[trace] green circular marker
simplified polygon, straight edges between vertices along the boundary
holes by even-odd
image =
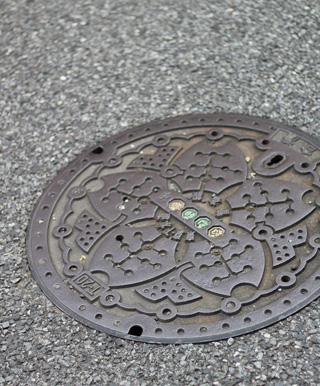
[[[188,209],[183,210],[182,214],[182,218],[186,219],[188,219],[186,220],[191,219],[197,216],[198,212],[196,209],[192,208],[188,208]]]
[[[212,222],[211,221],[208,217],[200,217],[196,220],[195,221],[195,226],[200,229],[205,228],[211,225]]]

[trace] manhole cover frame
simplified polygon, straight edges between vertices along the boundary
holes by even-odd
[[[35,206],[30,221],[26,238],[28,259],[31,270],[40,288],[50,300],[64,312],[87,326],[107,333],[114,336],[144,342],[165,344],[172,343],[197,343],[215,341],[252,332],[268,326],[293,314],[307,305],[320,295],[320,268],[311,274],[307,281],[287,294],[285,299],[281,298],[273,303],[272,315],[266,316],[266,308],[259,309],[248,314],[247,326],[243,323],[244,315],[233,316],[221,323],[215,323],[212,331],[201,336],[198,325],[177,325],[177,328],[183,327],[187,333],[183,336],[149,336],[148,327],[144,325],[144,317],[139,317],[133,325],[131,321],[126,327],[126,332],[106,327],[104,323],[105,318],[100,319],[93,316],[97,316],[97,311],[93,312],[94,305],[90,305],[79,313],[79,308],[84,303],[77,294],[72,292],[55,270],[50,260],[50,256],[47,248],[46,235],[43,229],[48,226],[54,208],[59,198],[59,191],[63,190],[73,178],[74,174],[80,173],[85,168],[87,163],[98,160],[101,149],[113,142],[127,137],[129,142],[132,135],[137,138],[142,134],[146,137],[155,134],[184,128],[209,127],[225,127],[264,131],[266,136],[278,129],[283,129],[320,149],[320,140],[294,127],[270,120],[238,114],[199,114],[176,117],[149,123],[119,133],[87,149],[62,170],[58,174],[49,184]],[[141,326],[146,334],[139,336],[135,332],[129,334],[130,329]],[[302,291],[309,293],[301,296]],[[242,328],[238,328],[241,319]],[[283,309],[286,303],[288,309]],[[271,308],[269,304],[267,309]]]

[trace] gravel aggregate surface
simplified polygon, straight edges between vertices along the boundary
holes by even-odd
[[[320,47],[319,1],[245,0],[157,0],[88,1],[0,0],[0,132],[0,385],[122,385],[126,386],[141,385],[320,385],[320,300],[316,300],[302,311],[273,326],[248,335],[210,344],[167,346],[143,344],[117,339],[87,328],[61,312],[40,291],[28,268],[25,245],[25,234],[32,209],[43,190],[59,170],[83,150],[107,136],[155,119],[189,113],[234,112],[268,117],[296,126],[315,135],[320,135],[319,119]]]

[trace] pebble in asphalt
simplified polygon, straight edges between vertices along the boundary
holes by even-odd
[[[26,261],[25,234],[32,208],[45,187],[58,171],[83,150],[106,136],[154,119],[188,113],[226,111],[269,117],[297,126],[310,133],[319,135],[319,59],[320,53],[319,2],[315,0],[294,0],[287,2],[276,0],[219,0],[213,1],[157,0],[88,1],[2,0],[0,8],[0,63],[1,75],[0,98],[0,213],[0,385],[112,385],[116,386],[153,385],[318,385],[320,381],[320,332],[319,299],[298,313],[273,326],[249,335],[209,344],[166,346],[140,344],[121,340],[87,328],[63,314],[42,294],[31,275]]]

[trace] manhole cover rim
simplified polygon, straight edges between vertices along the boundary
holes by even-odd
[[[111,141],[121,138],[127,134],[134,133],[138,133],[149,127],[148,135],[165,131],[191,127],[207,127],[220,126],[258,130],[263,130],[258,125],[267,123],[268,127],[281,128],[297,134],[303,139],[310,143],[310,139],[314,145],[320,147],[320,142],[317,138],[306,133],[294,127],[267,119],[238,114],[234,114],[217,113],[215,114],[204,114],[184,115],[156,121],[127,130],[106,138],[105,140],[85,150],[64,168],[58,172],[57,176],[50,182],[35,205],[33,209],[26,236],[28,261],[32,272],[41,289],[50,300],[64,312],[80,322],[88,326],[107,333],[114,336],[138,341],[163,344],[170,343],[203,343],[227,338],[231,336],[236,336],[255,331],[264,327],[268,326],[293,314],[307,305],[319,296],[320,292],[319,286],[316,283],[310,287],[309,295],[295,302],[294,306],[291,304],[287,311],[275,314],[268,319],[262,320],[258,320],[243,328],[235,331],[229,327],[227,331],[220,330],[204,336],[190,337],[185,336],[174,338],[150,336],[144,335],[140,337],[132,335],[108,328],[94,320],[89,320],[77,312],[72,310],[72,303],[69,307],[67,302],[62,303],[53,293],[49,288],[47,284],[48,280],[40,272],[42,267],[35,261],[33,256],[35,252],[31,245],[32,233],[34,226],[34,220],[39,218],[39,212],[43,204],[43,200],[50,191],[52,186],[58,182],[65,173],[79,163],[79,160],[87,155],[92,155],[92,151],[98,147],[107,144]],[[299,293],[300,287],[293,290],[288,297],[294,301],[295,295]],[[51,273],[58,283],[63,281],[55,270]],[[230,318],[235,326],[237,320],[243,319],[243,315]],[[67,185],[73,179],[73,175],[60,187],[62,188]],[[44,258],[50,259],[49,253],[46,250],[42,252]],[[311,276],[314,278],[320,276],[320,268]],[[272,132],[270,128],[268,132],[265,130],[266,136]],[[77,172],[81,172],[85,166],[81,166]],[[56,204],[57,198],[52,203],[53,208]],[[249,315],[251,316],[262,310],[258,310]],[[49,215],[52,212],[48,210]],[[179,324],[178,327],[184,327]]]

